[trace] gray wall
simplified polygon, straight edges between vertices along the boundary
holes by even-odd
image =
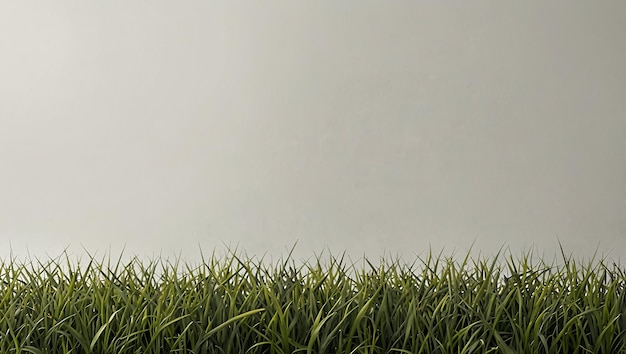
[[[0,246],[4,256],[12,249],[15,255],[58,255],[67,245],[72,253],[119,251],[144,255],[181,253],[185,259],[197,259],[199,244],[207,252],[237,245],[253,255],[281,255],[297,241],[296,257],[305,257],[324,250],[377,258],[385,252],[410,258],[429,249],[464,252],[474,240],[474,250],[489,254],[507,244],[516,255],[533,246],[540,254],[555,255],[559,238],[567,250],[579,257],[589,257],[595,249],[626,260],[626,1],[433,2],[429,1],[271,1],[0,1]]]

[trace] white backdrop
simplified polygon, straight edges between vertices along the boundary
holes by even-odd
[[[0,2],[0,246],[5,256],[11,246],[15,254],[57,255],[66,247],[75,254],[121,250],[142,255],[181,253],[185,259],[197,259],[199,244],[207,251],[237,245],[253,255],[282,254],[298,241],[295,256],[305,258],[323,250],[376,258],[385,253],[411,258],[428,250],[465,250],[475,240],[474,250],[490,254],[506,244],[516,255],[531,246],[551,257],[558,249],[557,237],[575,256],[588,257],[595,249],[624,259],[626,240],[626,6],[624,1],[519,2],[475,1],[470,4],[405,1],[340,1],[293,2],[272,0],[263,2],[223,1]]]

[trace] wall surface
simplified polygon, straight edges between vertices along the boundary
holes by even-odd
[[[576,257],[589,257],[595,252],[626,260],[626,1],[533,1],[513,2],[355,1],[114,1],[0,1],[0,248],[2,255],[58,256],[66,247],[71,254],[118,252],[146,256],[179,254],[189,261],[199,257],[198,246],[208,253],[236,246],[255,256],[284,254],[297,242],[295,257],[309,257],[322,251],[375,258],[387,253],[411,259],[429,250],[464,253],[473,242],[474,251],[492,255],[504,244],[516,255],[534,247],[537,254],[552,258],[561,244]]]

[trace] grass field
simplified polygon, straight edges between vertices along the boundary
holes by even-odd
[[[389,258],[375,265],[365,260],[360,266],[332,256],[298,265],[289,257],[271,264],[231,253],[227,256],[204,258],[201,266],[191,266],[181,261],[161,259],[145,262],[134,259],[128,262],[91,258],[87,264],[73,265],[68,257],[44,262],[3,261],[0,265],[0,353],[440,353],[626,353],[626,272],[623,267],[600,260],[582,263],[564,256],[560,265],[532,261],[530,255],[456,259],[430,254],[409,265]]]

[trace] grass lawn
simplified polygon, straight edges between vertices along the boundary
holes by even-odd
[[[529,254],[516,258],[511,255],[475,259],[468,256],[461,259],[429,255],[410,264],[391,259],[382,261],[376,266],[366,260],[360,265],[349,263],[339,256],[298,265],[291,257],[271,264],[232,253],[228,256],[207,258],[198,266],[162,259],[144,263],[135,258],[127,263],[92,259],[87,264],[73,265],[68,256],[52,261],[3,261],[0,265],[0,353],[381,353],[626,353],[626,270],[618,264],[605,264],[604,260],[582,263],[564,256],[562,265],[532,262]]]

